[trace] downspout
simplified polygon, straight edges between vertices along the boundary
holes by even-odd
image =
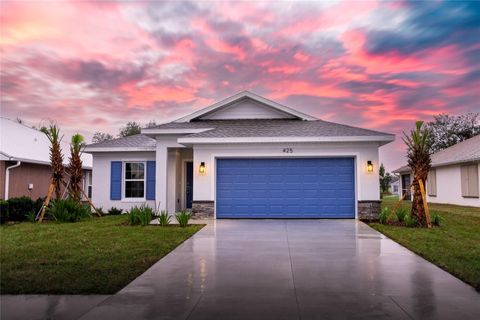
[[[4,199],[4,200],[8,200],[9,190],[9,182],[10,170],[20,166],[21,165],[21,161],[17,161],[17,163],[13,165],[6,168],[5,181],[5,187],[4,192],[5,190]]]

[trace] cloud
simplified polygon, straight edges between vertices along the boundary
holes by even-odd
[[[479,2],[399,2],[371,1],[358,3],[349,1],[323,2],[247,2],[210,3],[177,1],[173,2],[63,2],[51,8],[37,3],[1,2],[0,18],[2,30],[1,49],[1,116],[18,117],[35,124],[51,116],[67,130],[97,131],[99,127],[114,134],[127,119],[141,122],[170,120],[243,90],[249,90],[327,120],[400,134],[418,119],[429,120],[435,113],[446,112],[460,113],[478,110],[480,78]],[[402,144],[397,142],[386,147],[382,154],[389,169],[401,164]]]

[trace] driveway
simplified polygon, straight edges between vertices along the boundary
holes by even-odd
[[[399,319],[480,319],[480,295],[471,287],[380,234],[361,222],[353,220],[220,220],[211,223],[152,267],[117,294],[107,299],[89,312],[81,319],[349,319],[393,318]]]

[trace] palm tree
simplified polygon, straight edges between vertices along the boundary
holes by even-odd
[[[63,158],[60,143],[64,136],[60,137],[59,128],[55,124],[51,124],[48,128],[44,127],[40,130],[46,134],[51,143],[50,150],[50,158],[52,170],[52,183],[54,184],[56,200],[61,198],[61,185],[63,178],[64,171]]]
[[[70,152],[69,165],[67,171],[70,176],[69,185],[69,192],[70,196],[77,201],[81,201],[81,188],[80,184],[82,180],[83,175],[81,155],[83,150],[84,144],[84,138],[81,134],[76,134],[72,136],[70,146]]]
[[[413,193],[413,197],[411,213],[422,226],[426,226],[430,223],[427,219],[421,191],[420,188],[420,180],[424,185],[431,167],[431,158],[430,156],[431,152],[430,133],[427,127],[423,125],[423,121],[417,121],[415,129],[410,131],[410,135],[404,134],[403,140],[407,146],[407,152],[408,164],[412,170],[413,178],[412,185],[414,190]]]

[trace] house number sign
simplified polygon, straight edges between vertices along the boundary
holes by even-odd
[[[283,148],[283,153],[293,153],[293,149],[291,148]]]

